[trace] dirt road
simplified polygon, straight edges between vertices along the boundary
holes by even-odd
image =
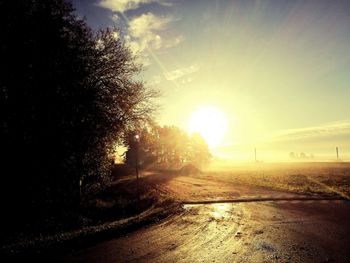
[[[129,234],[76,252],[66,256],[62,260],[66,262],[350,262],[350,202],[343,200],[310,200],[318,197],[274,190],[266,188],[248,186],[217,180],[206,180],[205,176],[176,176],[166,179],[162,176],[143,177],[161,191],[165,191],[180,200],[207,204],[185,204],[181,213],[165,220],[160,223],[145,227]],[[209,203],[216,200],[231,199],[250,199],[254,202],[216,203]]]
[[[103,243],[68,256],[63,260],[69,262],[350,262],[350,204],[346,201],[305,201],[281,202],[229,203],[198,205],[185,205],[183,213],[167,220],[159,224],[144,228],[123,237]]]

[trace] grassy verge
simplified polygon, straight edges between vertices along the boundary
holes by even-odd
[[[27,239],[23,239],[13,244],[10,244],[1,248],[1,255],[5,257],[18,258],[38,257],[43,258],[47,257],[48,258],[57,257],[68,252],[112,238],[114,238],[128,232],[149,224],[155,223],[179,211],[181,206],[169,200],[165,200],[162,202],[158,203],[140,214],[132,217],[115,221],[103,223],[103,224],[92,226],[88,226],[72,231],[59,233],[52,235],[41,235],[35,238]]]
[[[140,182],[139,195],[140,193],[140,203],[138,200],[136,182],[133,176],[119,177],[111,183],[107,188],[85,197],[81,210],[69,216],[79,222],[72,227],[71,221],[65,223],[54,218],[51,220],[50,224],[61,225],[49,231],[43,230],[34,232],[20,233],[11,237],[1,245],[0,250],[1,257],[51,257],[55,255],[63,254],[73,250],[123,234],[148,224],[154,223],[172,214],[177,212],[181,209],[179,204],[169,196],[156,190],[145,180]]]

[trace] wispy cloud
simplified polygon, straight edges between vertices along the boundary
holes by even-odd
[[[199,70],[199,66],[195,64],[188,67],[185,67],[181,68],[171,71],[168,72],[164,74],[165,79],[168,80],[175,80],[198,71]]]
[[[151,79],[150,79],[148,83],[150,84],[148,85],[154,86],[158,85],[162,80],[162,76],[158,75],[153,76]]]
[[[171,3],[167,1],[157,0],[102,0],[98,2],[98,5],[104,8],[109,9],[114,12],[118,12],[122,13],[126,11],[136,9],[140,7],[141,5],[155,2],[164,5],[168,6],[172,4]]]
[[[348,135],[350,139],[350,120],[344,120],[346,121],[341,121],[329,123],[319,126],[309,127],[298,129],[292,129],[283,131],[275,135],[272,139],[274,141],[284,141],[299,140],[317,138],[330,137]]]
[[[175,46],[182,42],[184,38],[182,35],[171,35],[165,32],[169,27],[169,24],[178,20],[171,16],[157,15],[150,12],[144,12],[140,15],[127,18],[126,11],[136,9],[144,10],[145,5],[152,3],[156,3],[165,6],[172,6],[172,3],[167,0],[99,0],[98,5],[112,11],[111,19],[117,24],[119,24],[122,18],[126,23],[126,27],[125,34],[123,35],[125,42],[130,48],[132,52],[138,55],[138,61],[145,65],[149,65],[151,56],[156,57],[154,51],[162,51]]]
[[[164,46],[164,39],[160,36],[160,32],[166,29],[166,26],[172,21],[172,17],[158,17],[151,13],[147,13],[134,18],[129,21],[128,34],[126,37],[126,41],[131,48],[134,53],[141,52],[147,49],[155,50],[159,49]]]
[[[192,82],[192,77],[189,76],[189,75],[198,71],[199,70],[199,66],[195,64],[190,66],[176,69],[176,70],[165,72],[161,75],[155,75],[149,80],[149,84],[152,85],[157,85],[163,81],[166,80],[171,81],[175,81],[179,80],[178,83],[183,84],[187,84],[191,82]]]
[[[117,14],[114,14],[110,16],[111,20],[115,23],[118,24],[119,23],[121,19],[120,18]]]
[[[133,53],[137,54],[141,63],[146,66],[150,64],[150,54],[155,54],[152,52],[159,50],[165,50],[169,48],[179,44],[183,39],[181,35],[173,37],[168,36],[166,37],[163,36],[163,32],[168,28],[169,24],[175,20],[173,17],[167,16],[157,16],[151,13],[146,13],[139,16],[133,18],[128,21],[128,25],[127,32],[124,38],[126,43],[130,48]]]
[[[166,41],[165,42],[164,48],[170,48],[176,46],[181,43],[181,42],[185,40],[184,39],[183,35],[179,35],[173,38],[171,38]]]

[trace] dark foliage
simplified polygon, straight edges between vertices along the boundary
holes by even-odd
[[[61,0],[44,1],[34,0],[25,1],[0,1],[1,36],[0,40],[1,56],[0,98],[1,152],[1,205],[3,209],[2,220],[16,224],[31,215],[39,217],[69,209],[74,209],[79,205],[80,195],[80,180],[85,185],[100,182],[110,174],[110,153],[123,132],[149,118],[155,107],[149,102],[157,93],[146,88],[142,82],[134,81],[133,76],[139,72],[140,66],[136,65],[132,55],[120,39],[114,37],[113,31],[107,30],[94,34],[86,24],[75,16],[72,5]]]
[[[128,149],[125,155],[125,162],[131,166],[136,166],[136,159],[138,159],[139,165],[146,167],[151,164],[155,163],[162,164],[173,164],[192,163],[198,166],[201,166],[205,164],[210,160],[211,156],[208,146],[204,139],[197,133],[190,136],[185,132],[174,126],[163,126],[153,125],[141,130],[129,132],[125,138],[125,144]],[[138,136],[136,140],[136,135]]]

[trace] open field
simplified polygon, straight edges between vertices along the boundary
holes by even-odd
[[[229,168],[223,168],[220,172],[220,167],[215,169],[215,165],[212,172],[205,173],[205,177],[209,179],[218,177],[223,181],[229,183],[234,183],[253,186],[258,186],[270,188],[275,190],[279,190],[297,193],[306,194],[338,195],[348,199],[350,198],[350,163],[316,163],[273,163],[269,164],[260,163]]]
[[[161,173],[154,173],[148,172],[144,173],[142,179],[159,190],[167,193],[177,200],[196,200],[219,199],[229,199],[241,197],[252,197],[278,195],[281,194],[333,197],[337,197],[350,199],[350,163],[258,163],[256,164],[239,164],[225,167],[213,166],[201,172],[195,171],[184,173],[179,172],[170,174],[166,172]]]

